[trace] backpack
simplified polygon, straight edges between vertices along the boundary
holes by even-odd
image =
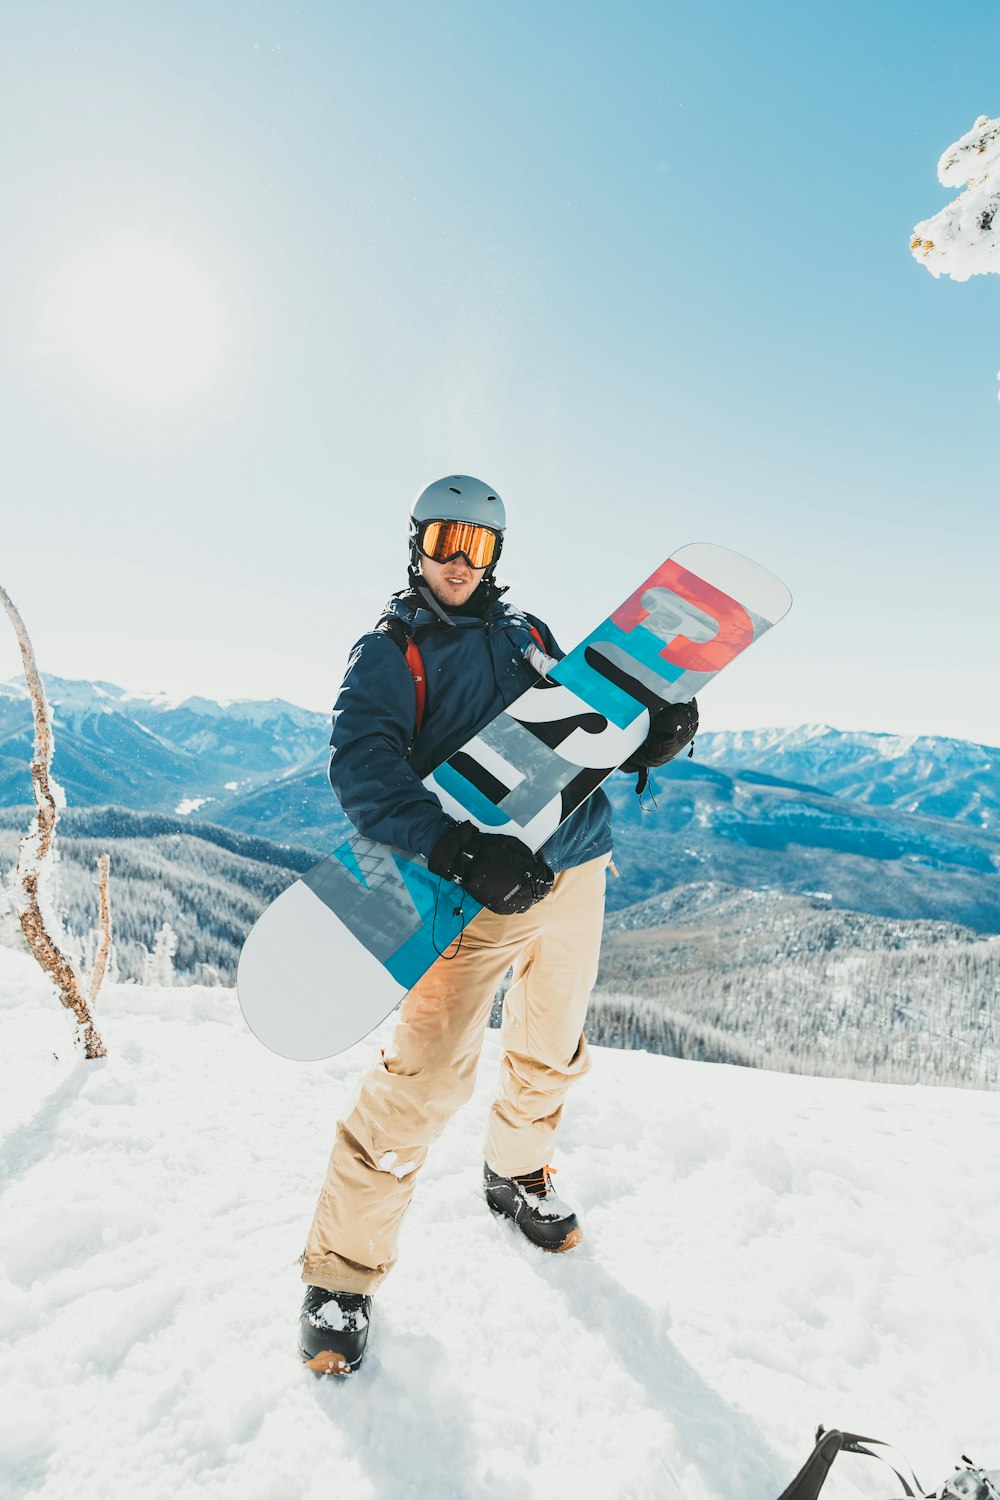
[[[1000,1470],[987,1471],[974,1467],[972,1460],[963,1455],[963,1465],[934,1492],[926,1492],[907,1463],[903,1461],[909,1478],[883,1453],[873,1450],[892,1447],[882,1441],[820,1426],[817,1431],[816,1446],[801,1470],[778,1500],[816,1500],[837,1454],[843,1451],[879,1458],[890,1467],[903,1488],[904,1495],[919,1500],[1000,1500]]]
[[[426,700],[426,673],[421,652],[412,627],[397,615],[388,613],[381,618],[375,628],[390,637],[401,651],[413,679],[416,693],[414,735],[419,733],[423,719]],[[529,629],[543,656],[550,661],[544,642],[538,629],[529,623]]]

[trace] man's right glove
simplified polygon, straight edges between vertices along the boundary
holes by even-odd
[[[427,859],[428,868],[432,873],[457,882],[481,904],[497,914],[508,915],[523,913],[550,893],[554,879],[553,872],[539,854],[535,854],[520,840],[503,834],[484,834],[471,822],[454,823],[435,844]]]
[[[662,705],[651,717],[650,729],[645,740],[621,766],[622,771],[633,772],[661,766],[676,756],[693,740],[700,724],[696,699],[692,698],[689,702]]]

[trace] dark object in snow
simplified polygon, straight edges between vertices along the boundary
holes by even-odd
[[[299,1318],[299,1353],[304,1363],[318,1375],[347,1375],[357,1370],[362,1361],[369,1328],[371,1297],[367,1295],[308,1286]]]
[[[499,1176],[484,1162],[484,1188],[487,1201],[493,1213],[510,1218],[527,1239],[547,1251],[566,1251],[581,1243],[583,1236],[575,1215],[557,1196],[550,1180],[552,1169],[547,1166],[523,1175],[511,1177]]]
[[[899,1481],[908,1500],[1000,1500],[1000,1470],[986,1471],[975,1467],[967,1456],[963,1455],[963,1465],[934,1492],[926,1492],[905,1459],[901,1460],[905,1473],[884,1453],[873,1450],[884,1449],[896,1452],[884,1441],[832,1429],[828,1431],[821,1426],[817,1430],[816,1446],[806,1463],[792,1482],[782,1493],[778,1500],[816,1500],[837,1454],[843,1451],[879,1458],[891,1468]]]

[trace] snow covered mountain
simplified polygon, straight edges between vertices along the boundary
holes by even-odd
[[[305,844],[307,828],[323,829],[320,798],[329,804],[325,773],[330,715],[299,708],[281,700],[216,702],[197,697],[174,701],[165,695],[133,695],[109,683],[75,681],[44,675],[56,722],[56,772],[75,807],[112,803],[148,811],[207,810],[203,815],[246,832],[263,831],[257,821],[263,814],[270,836]],[[878,807],[964,822],[987,830],[1000,827],[1000,749],[939,737],[909,737],[837,730],[828,726],[806,725],[797,728],[705,733],[697,737],[697,762],[731,772],[756,771],[777,779]],[[31,751],[31,715],[25,684],[17,678],[0,686],[0,807],[30,803],[27,766]]]
[[[276,784],[311,762],[321,770],[325,767],[329,717],[278,700],[220,703],[197,697],[174,701],[163,695],[132,695],[109,683],[73,681],[42,674],[55,725],[54,773],[74,807],[114,804],[146,811],[192,812],[210,803],[217,813],[263,782]],[[32,801],[27,768],[32,744],[31,705],[23,681],[0,684],[0,805],[22,805]]]
[[[834,905],[892,918],[946,920],[984,932],[1000,932],[1000,833],[964,822],[911,814],[777,780],[760,772],[731,773],[685,758],[652,775],[657,809],[643,812],[634,791],[634,780],[616,775],[606,786],[614,808],[615,861],[621,877],[609,885],[608,904],[612,912],[677,885],[712,880],[743,888],[770,888],[790,894],[823,893]]]
[[[616,862],[622,877],[608,891],[612,911],[676,886],[712,880],[747,889],[769,887],[795,896],[822,891],[838,906],[898,920],[945,920],[984,932],[1000,932],[1000,776],[997,751],[957,741],[839,733],[826,727],[700,735],[694,761],[684,759],[653,775],[657,812],[642,813],[628,777],[613,777],[607,787],[615,808]],[[347,827],[326,779],[328,717],[278,702],[223,704],[136,697],[106,683],[84,683],[47,679],[56,719],[55,771],[74,810],[108,805],[193,819],[282,845],[325,852],[336,846]],[[0,807],[29,803],[30,712],[23,683],[0,687]]]
[[[797,728],[708,733],[698,737],[697,756],[704,763],[727,769],[755,770],[851,799],[908,812],[957,820],[990,829],[1000,828],[1000,749],[942,737],[912,737],[859,732],[845,733],[824,725],[807,725]]]
[[[594,1069],[568,1103],[557,1159],[560,1191],[580,1211],[585,1243],[565,1256],[545,1256],[491,1216],[480,1193],[481,1137],[498,1063],[497,1034],[488,1034],[476,1092],[433,1146],[401,1238],[399,1265],[377,1294],[366,1365],[348,1382],[321,1382],[298,1367],[293,1332],[302,1291],[297,1262],[334,1131],[389,1028],[328,1063],[294,1066],[265,1052],[242,1026],[232,991],[107,986],[97,1008],[108,1059],[88,1063],[73,1056],[70,1025],[31,959],[0,949],[0,1039],[6,1074],[0,1097],[0,1375],[5,1393],[0,1438],[0,1492],[14,1500],[135,1500],[136,1496],[325,1500],[510,1500],[776,1500],[811,1450],[816,1422],[873,1434],[898,1444],[926,1483],[940,1484],[965,1452],[987,1467],[999,1464],[994,1345],[987,1312],[1000,1304],[1000,1191],[990,1167],[1000,1148],[1000,1095],[786,1076],[594,1048]],[[838,1460],[823,1496],[863,1499],[900,1492],[881,1465],[849,1455]]]

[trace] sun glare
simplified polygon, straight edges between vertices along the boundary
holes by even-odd
[[[174,247],[145,238],[111,240],[67,261],[50,285],[45,317],[48,343],[106,388],[118,394],[155,407],[179,403],[208,389],[222,368],[223,324],[218,298],[212,284],[193,262]]]

